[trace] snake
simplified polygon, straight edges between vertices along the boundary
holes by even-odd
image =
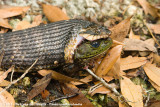
[[[7,69],[13,65],[14,65],[17,70],[23,70],[29,67],[33,64],[36,59],[38,59],[38,60],[33,69],[37,70],[44,69],[50,69],[66,64],[73,63],[84,62],[84,60],[92,59],[105,52],[110,48],[112,44],[112,39],[108,36],[112,33],[111,32],[106,26],[100,25],[93,22],[88,21],[80,19],[71,19],[67,20],[64,20],[34,27],[23,30],[5,33],[0,34],[0,49],[1,55],[3,54],[2,60],[1,63],[1,68],[3,69]]]

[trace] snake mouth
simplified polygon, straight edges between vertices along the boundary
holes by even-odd
[[[78,34],[83,37],[87,40],[92,41],[99,39],[106,38],[110,36],[108,35],[97,35],[85,34]]]
[[[80,45],[85,38],[79,35],[75,36],[73,36],[70,40],[68,44],[66,46],[64,50],[64,54],[65,54],[64,58],[66,63],[73,63],[73,58],[74,52],[78,45]]]

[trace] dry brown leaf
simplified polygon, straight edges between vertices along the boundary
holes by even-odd
[[[96,70],[96,72],[95,72],[97,76],[101,77],[107,74],[108,72],[113,66],[114,65],[121,54],[122,49],[122,45],[116,45],[118,46],[114,47],[110,50],[108,52],[105,57],[100,64]]]
[[[48,19],[50,22],[54,22],[62,20],[68,20],[69,18],[61,9],[55,6],[51,5],[43,4],[42,2],[41,6],[42,4],[43,11],[45,15]]]
[[[92,92],[89,94],[92,96],[96,94],[97,93],[104,94],[111,93],[111,90],[110,90],[103,86],[100,87],[96,89]]]
[[[89,75],[84,78],[79,80],[82,81],[86,83],[93,81],[92,80],[92,76],[90,75]],[[78,82],[72,81],[69,83],[72,83],[74,85],[79,85],[84,84],[82,82]]]
[[[140,36],[138,35],[136,35],[134,34],[132,29],[130,30],[129,39],[136,39],[140,40]]]
[[[147,75],[149,78],[150,79],[159,86],[160,86],[160,77],[159,79],[160,75],[160,68],[157,67],[153,64],[148,63],[144,66],[144,70]]]
[[[154,63],[155,63],[160,66],[160,56],[156,54],[153,54],[153,59]]]
[[[0,83],[1,88],[3,86],[7,86],[11,83],[10,82],[6,80],[2,80],[4,81]]]
[[[117,75],[115,71],[114,66],[107,74],[106,76],[110,76],[114,78],[115,79],[119,78],[120,77],[115,75]],[[121,76],[125,76],[127,74],[121,70],[120,71],[119,75]]]
[[[7,20],[0,18],[0,26],[5,27],[3,28],[8,28],[12,29],[12,26],[9,25],[8,20]]]
[[[9,68],[7,71],[3,72],[0,72],[0,82],[1,84],[6,77],[7,77],[9,72],[11,72],[13,67]]]
[[[111,69],[107,74],[108,75],[114,77],[114,79],[119,79],[119,77],[123,75],[121,75],[120,64],[120,55],[116,62]]]
[[[113,76],[111,76],[105,75],[107,76],[103,76],[103,79],[108,82],[109,82],[114,79]]]
[[[149,46],[155,47],[155,42],[153,38],[149,38],[151,39],[148,39],[144,41],[145,43],[151,45]],[[143,57],[149,56],[148,55],[152,52],[145,51],[139,51],[139,55]]]
[[[34,19],[31,25],[33,27],[40,25],[42,22],[42,15],[36,15],[38,16],[34,17]]]
[[[147,24],[147,26],[154,32],[152,33],[160,34],[160,24]]]
[[[124,51],[149,51],[156,52],[157,51],[155,47],[149,44],[148,44],[144,41],[135,39],[131,39],[125,38],[124,42],[125,46],[124,47]]]
[[[138,2],[143,8],[146,15],[149,14],[151,15],[155,18],[160,16],[158,13],[158,9],[156,8],[150,4],[145,0],[137,0]]]
[[[160,86],[159,86],[151,80],[149,80],[149,81],[155,89],[159,92],[160,92]]]
[[[15,101],[12,95],[6,91],[5,91],[1,94],[0,95],[0,103],[1,107],[15,107]],[[0,86],[0,91],[3,90]]]
[[[89,94],[92,96],[96,94],[97,93],[103,94],[107,94],[113,92],[111,90],[107,88],[102,85],[103,86],[97,87],[99,88],[96,87],[94,91],[90,90],[93,92],[88,91],[88,95]],[[110,86],[116,89],[119,87],[115,86],[117,85],[113,83],[111,84],[110,85]],[[93,85],[93,87],[94,87],[94,86]]]
[[[157,102],[153,102],[150,106],[151,107],[159,107],[160,103],[160,101],[155,101]]]
[[[118,100],[119,100],[117,96],[112,92],[113,93],[107,93],[107,95],[111,97],[114,101],[118,102]]]
[[[80,82],[84,84],[88,84],[84,82],[77,79],[72,78],[64,75],[52,70],[41,70],[37,72],[39,73],[39,74],[43,76],[47,75],[48,73],[52,73],[52,78],[61,82],[69,82],[73,81]]]
[[[50,92],[47,90],[43,90],[45,91],[41,92],[42,98],[45,99],[50,95]]]
[[[120,80],[120,84],[122,95],[128,100],[128,104],[132,106],[133,107],[143,107],[143,102],[142,89],[139,85],[135,85],[129,78],[125,77],[124,77]]]
[[[144,42],[151,45],[151,46],[155,46],[155,42],[153,38],[151,38],[144,41]]]
[[[130,70],[130,71],[126,73],[126,76],[130,78],[131,77],[132,78],[133,77],[137,77],[139,75],[138,70],[139,69],[134,69]]]
[[[88,98],[86,98],[84,94],[81,93],[81,91],[79,91],[79,89],[74,85],[70,83],[64,83],[66,84],[62,84],[61,86],[64,94],[66,95],[75,94],[79,94],[77,96],[70,98],[69,99],[70,104],[82,104],[78,106],[79,105],[74,105],[71,107],[94,107],[92,103],[90,102]]]
[[[32,27],[30,23],[27,21],[20,21],[16,26],[14,30],[14,31],[26,29]]]
[[[130,69],[137,68],[145,64],[146,62],[147,64],[147,58],[145,57],[135,57],[129,56],[125,58],[121,58],[121,65],[120,63],[121,70],[126,70]]]
[[[119,101],[118,102],[119,107],[128,107],[126,106],[125,105],[123,102]]]
[[[47,87],[51,80],[52,76],[52,74],[50,73],[46,75],[35,84],[32,86],[34,88],[28,93],[27,98],[29,100],[30,100],[39,94],[44,90],[45,90],[46,86]]]
[[[0,13],[0,18],[6,18],[15,16],[20,15],[28,11],[30,8],[29,6],[24,7],[16,6],[3,6],[2,8],[1,6]]]
[[[133,17],[130,17],[126,19],[121,22],[110,29],[112,32],[111,36],[110,37],[115,40],[121,42],[124,40],[127,35],[130,28],[130,19]]]

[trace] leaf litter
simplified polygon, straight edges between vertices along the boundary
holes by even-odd
[[[143,107],[142,87],[139,85],[135,85],[128,77],[130,72],[131,78],[138,77],[140,76],[135,73],[144,71],[149,79],[148,80],[155,89],[159,92],[160,89],[159,78],[159,56],[157,53],[157,47],[155,47],[155,43],[150,39],[147,32],[143,33],[148,36],[146,39],[142,33],[145,28],[142,26],[137,26],[140,28],[135,28],[133,23],[139,23],[138,22],[133,22],[132,18],[133,16],[128,16],[124,14],[123,19],[119,24],[116,24],[116,21],[120,21],[119,19],[109,22],[110,20],[105,21],[100,23],[106,22],[105,25],[109,25],[109,23],[115,26],[109,28],[112,32],[111,37],[114,41],[118,41],[112,47],[101,62],[99,66],[97,62],[98,69],[93,70],[97,75],[101,77],[109,83],[112,83],[116,89],[120,89],[123,96],[128,100],[128,104],[134,107]],[[47,70],[43,70],[38,73],[44,76],[51,72],[52,76],[52,79],[58,80],[62,83],[67,81],[68,83],[61,84],[64,93],[74,93],[74,94],[78,93],[78,96],[69,99],[70,103],[80,103],[84,106],[88,105],[93,107],[93,100],[89,101],[79,90],[83,90],[82,86],[93,82],[92,86],[96,85],[95,79],[91,75],[87,75],[80,79],[76,79],[66,76],[54,71]],[[46,23],[41,15],[36,16],[31,20],[22,20],[16,24],[16,28],[15,29],[11,26],[9,22],[10,18],[17,18],[14,16],[19,16],[23,19],[26,13],[31,8],[28,6],[21,7],[19,6],[0,6],[0,26],[5,28],[1,28],[2,32],[7,32],[2,30],[7,28],[15,30],[20,30],[40,25],[42,23]],[[64,10],[59,8],[59,7],[46,4],[40,3],[43,9],[45,15],[50,22],[55,22],[61,20],[67,20],[70,18],[65,14]],[[50,79],[48,80],[40,80],[37,84],[33,85],[34,91],[31,91],[29,99],[31,99],[40,93],[42,93],[43,98],[46,99],[51,93],[45,89],[49,83]],[[155,7],[145,0],[136,0],[140,5],[141,10],[145,12],[145,16],[150,15],[154,18],[160,17],[159,13],[159,9]],[[108,89],[102,85],[102,86],[94,90],[91,95],[93,97],[97,95],[96,93],[100,93],[109,96],[116,102],[118,102],[119,106],[123,106],[123,105],[112,92],[112,91]],[[153,23],[147,18],[148,26],[152,32],[159,35],[159,23]],[[0,78],[3,80],[2,84],[7,75]],[[120,87],[118,87],[117,81],[120,81]],[[99,4],[102,3],[99,1],[95,1]],[[151,52],[152,56],[148,57]],[[146,17],[138,17],[143,19]],[[99,23],[100,20],[95,20]],[[127,52],[130,55],[126,55]],[[136,6],[138,5],[132,4]],[[122,17],[118,17],[122,19]],[[85,87],[86,89],[89,87]],[[140,30],[143,29],[143,31]]]

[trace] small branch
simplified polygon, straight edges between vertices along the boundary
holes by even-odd
[[[146,21],[144,20],[143,19],[144,24],[147,28],[152,37],[156,43],[156,45],[157,43],[159,47],[160,46],[159,42],[157,40],[147,25]]]
[[[76,93],[74,94],[65,96],[58,98],[55,99],[49,102],[51,103],[55,102],[59,100],[70,98],[74,97],[78,95],[78,93]]]
[[[10,81],[11,83],[13,81],[13,77],[14,71],[14,66],[12,69]]]
[[[101,82],[91,87],[90,88],[88,94],[90,94],[98,88],[104,85],[102,84]]]
[[[147,107],[147,105],[150,99],[150,94],[148,90],[147,94],[147,98],[144,106]]]
[[[33,66],[37,63],[38,59],[25,71],[21,76],[22,77],[20,77],[16,80],[12,81],[9,85],[2,90],[0,91],[0,95],[2,93],[10,87],[12,87],[10,86],[16,83],[24,77],[25,77],[26,74],[30,71]]]
[[[119,97],[120,101],[124,102],[127,107],[130,107],[129,104],[128,104],[126,99],[113,87],[109,84],[105,82],[106,81],[102,79],[104,78],[101,78],[94,74],[90,69],[86,69],[88,72],[89,73],[103,84],[104,86],[112,91],[113,91],[114,94]]]

